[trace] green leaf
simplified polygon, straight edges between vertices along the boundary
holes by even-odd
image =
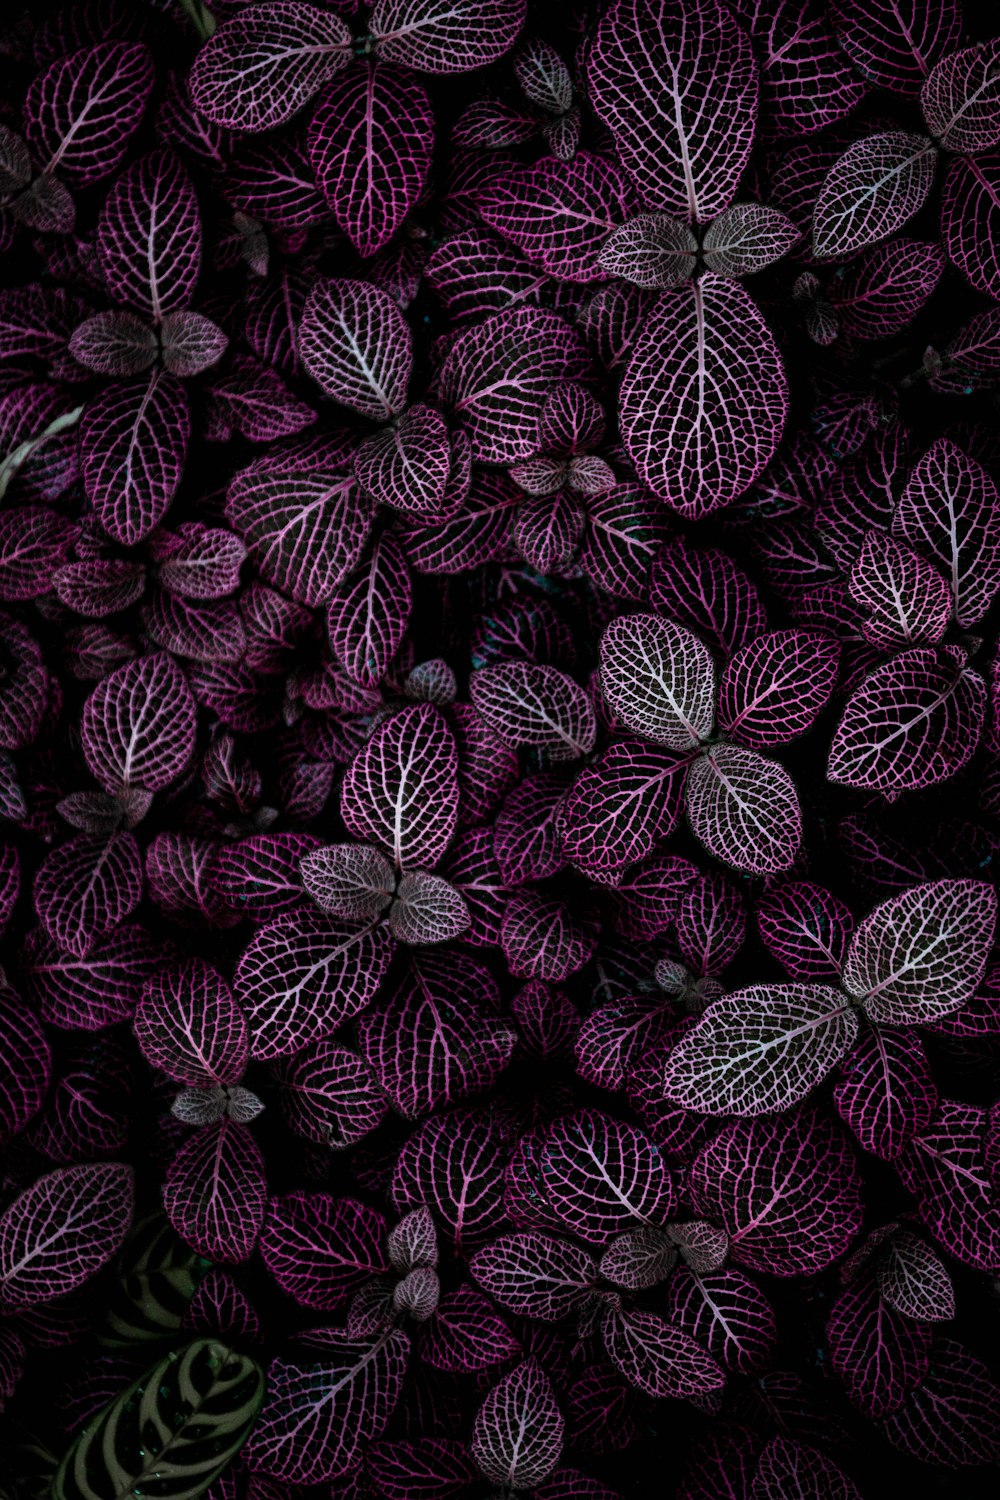
[[[202,1496],[242,1446],[261,1407],[266,1380],[260,1364],[215,1339],[202,1338],[166,1356],[124,1392],[80,1433],[60,1465],[52,1489],[52,1500],[125,1500],[146,1494],[165,1500],[193,1500]]]
[[[154,1213],[134,1225],[117,1261],[116,1278],[110,1292],[106,1329],[98,1338],[103,1346],[118,1348],[137,1343],[170,1338],[180,1329],[185,1311],[196,1287],[210,1265],[178,1237],[163,1213]]]

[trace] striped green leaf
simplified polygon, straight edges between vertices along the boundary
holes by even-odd
[[[118,1348],[137,1343],[168,1339],[177,1333],[194,1290],[209,1264],[180,1239],[164,1215],[159,1212],[150,1215],[134,1225],[120,1254],[110,1292],[106,1327],[99,1340],[104,1346]]]

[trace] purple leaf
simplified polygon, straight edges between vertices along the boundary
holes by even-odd
[[[362,1139],[378,1126],[387,1112],[388,1105],[367,1064],[354,1052],[331,1040],[317,1042],[278,1062],[274,1071],[279,1088],[279,1104],[289,1125],[297,1134],[334,1150],[344,1149]]]
[[[334,658],[352,680],[367,688],[374,688],[383,680],[406,632],[412,608],[412,579],[402,550],[393,533],[385,532],[372,543],[354,573],[338,584],[327,606],[327,630]]]
[[[410,1120],[488,1087],[506,1066],[514,1049],[515,1033],[499,1016],[498,991],[488,971],[465,954],[415,953],[392,993],[377,1001],[358,1023],[362,1048],[396,1110]]]
[[[592,956],[598,940],[597,928],[586,912],[577,915],[568,904],[530,889],[515,894],[506,906],[501,929],[501,940],[510,973],[517,978],[560,982],[583,967]]]
[[[986,1366],[953,1339],[941,1339],[934,1352],[929,1373],[901,1407],[880,1424],[880,1432],[893,1446],[924,1464],[954,1468],[994,1465],[1000,1455],[1000,1387],[992,1379]]]
[[[608,235],[598,257],[598,267],[607,274],[624,279],[641,288],[671,289],[688,280],[694,274],[699,243],[688,225],[663,214],[640,214],[631,217]]]
[[[448,503],[448,483],[451,470],[451,453],[447,426],[440,414],[427,405],[414,405],[396,422],[364,440],[355,454],[354,472],[364,492],[380,503],[391,506],[405,514],[434,517],[443,512],[457,508]]]
[[[959,771],[976,749],[984,720],[986,692],[981,678],[965,668],[962,660],[928,648],[904,651],[868,675],[849,699],[832,741],[827,773],[830,780],[849,786],[877,790],[889,795],[939,782]]]
[[[36,598],[49,591],[54,574],[67,559],[73,544],[76,527],[68,519],[41,506],[27,505],[7,508],[0,516],[0,599],[6,602]]]
[[[307,1345],[290,1358],[276,1357],[269,1366],[267,1395],[242,1457],[252,1474],[264,1474],[291,1484],[309,1484],[347,1476],[359,1466],[366,1443],[381,1435],[399,1399],[409,1351],[409,1338],[399,1330],[389,1330],[375,1338],[353,1339],[338,1328],[312,1329]]]
[[[476,711],[494,733],[510,747],[528,746],[539,747],[548,762],[571,760],[588,753],[593,747],[597,731],[596,719],[590,697],[567,674],[556,668],[514,661],[478,669],[470,678],[470,695]]]
[[[839,981],[848,942],[854,927],[853,917],[847,907],[829,891],[811,882],[800,881],[771,886],[756,908],[761,937],[767,947],[793,979],[807,981]]]
[[[338,224],[361,256],[372,256],[392,238],[424,190],[433,144],[434,118],[426,91],[407,71],[383,64],[362,63],[349,69],[322,92],[308,130],[308,151],[319,187]]]
[[[96,1030],[132,1018],[145,981],[153,975],[161,957],[160,950],[142,929],[133,926],[119,928],[106,942],[94,946],[86,957],[74,957],[59,948],[40,927],[29,933],[20,954],[21,969],[29,996],[45,1022],[65,1030]]]
[[[752,145],[757,111],[758,75],[749,40],[719,0],[696,0],[681,13],[652,8],[638,0],[616,0],[600,20],[587,57],[588,94],[596,114],[611,131],[620,156],[646,205],[701,224],[715,217],[732,199]]]
[[[75,329],[69,341],[70,351],[80,364],[101,374],[121,376],[140,374],[156,361],[159,351],[156,332],[137,316],[130,313],[113,311],[100,313],[88,318]]]
[[[192,183],[179,159],[169,151],[157,150],[140,159],[125,171],[107,195],[98,226],[97,247],[104,279],[112,296],[159,324],[164,314],[189,305],[198,279],[201,259],[201,227],[197,201]]]
[[[784,424],[787,406],[787,382],[776,344],[755,304],[739,284],[709,271],[699,280],[662,295],[633,344],[621,391],[621,427],[625,443],[642,480],[677,512],[695,519],[732,502],[756,480],[774,455]],[[666,346],[674,352],[669,366],[664,366],[662,351]]]
[[[649,1396],[656,1398],[683,1399],[721,1391],[725,1383],[725,1375],[711,1356],[684,1330],[668,1323],[654,1312],[623,1310],[607,1312],[603,1326],[604,1342],[610,1360],[632,1384]]]
[[[0,988],[0,1044],[3,1050],[0,1065],[0,1142],[5,1147],[11,1139],[20,1133],[41,1107],[52,1073],[51,1051],[42,1026],[34,1014],[8,986]]]
[[[313,851],[303,859],[300,868],[305,889],[321,909],[334,915],[359,921],[372,921],[390,904],[395,888],[395,877],[391,864],[373,847],[348,843],[322,847]]]
[[[265,927],[253,938],[236,967],[234,990],[247,1018],[253,1058],[269,1059],[296,1052],[328,1035],[369,1005],[391,961],[393,943],[384,926],[362,928],[309,910],[292,912]]]
[[[413,945],[423,945],[441,943],[461,936],[470,925],[471,917],[463,896],[442,877],[423,871],[419,871],[401,878],[389,915],[390,930],[399,941]]]
[[[650,613],[618,617],[606,628],[601,641],[601,688],[610,709],[628,728],[670,749],[688,751],[711,733],[714,716],[714,669],[708,650],[690,631]]]
[[[558,1462],[562,1451],[565,1424],[548,1377],[535,1359],[529,1359],[519,1365],[492,1389],[476,1415],[471,1444],[472,1457],[487,1479],[506,1488],[533,1489],[546,1479]]]
[[[1000,296],[1000,257],[995,249],[1000,230],[1000,153],[995,152],[978,160],[961,157],[951,163],[942,189],[941,226],[942,241],[949,257],[975,289],[994,299]]]
[[[983,1150],[987,1113],[978,1107],[943,1099],[934,1122],[913,1139],[895,1165],[904,1184],[917,1198],[918,1214],[940,1244],[960,1262],[995,1276],[1000,1265],[1000,1210]]]
[[[319,280],[308,295],[299,330],[299,351],[305,367],[326,394],[353,410],[381,422],[401,413],[406,401],[406,390],[412,366],[412,339],[400,310],[388,294],[366,282],[350,280]]]
[[[327,1193],[294,1192],[271,1200],[261,1234],[260,1251],[265,1265],[283,1291],[305,1307],[328,1311],[343,1305],[357,1288],[387,1268],[383,1242],[387,1228],[381,1215],[350,1198],[338,1199]]]
[[[681,958],[699,978],[719,974],[733,961],[743,944],[746,933],[746,918],[740,894],[724,876],[716,875],[685,882],[676,916],[676,939]]]
[[[471,492],[453,515],[413,526],[401,534],[409,561],[418,572],[431,574],[454,574],[470,570],[507,555],[511,545],[515,508],[522,496],[507,476],[480,471],[475,476]]]
[[[153,793],[167,786],[185,770],[195,750],[196,708],[184,674],[167,653],[161,652],[136,660],[110,674],[97,686],[85,704],[83,718],[84,754],[91,772],[104,789],[115,796],[136,787]]]
[[[930,134],[947,150],[971,154],[983,152],[1000,142],[1000,76],[997,71],[998,43],[992,40],[948,54],[936,64],[921,87],[920,104]]]
[[[164,1210],[177,1232],[200,1256],[228,1264],[249,1259],[263,1223],[267,1194],[263,1156],[247,1126],[223,1118],[219,1123],[201,1127],[184,1143],[168,1169],[163,1191]]]
[[[869,1419],[878,1420],[900,1406],[907,1393],[916,1387],[927,1373],[930,1330],[899,1316],[883,1302],[873,1276],[859,1279],[839,1294],[826,1323],[826,1334],[832,1366],[845,1385],[850,1401]]]
[[[143,878],[142,863],[136,841],[130,833],[121,832],[107,838],[83,834],[49,852],[39,868],[34,883],[35,910],[50,939],[78,959],[86,958],[97,940],[117,928],[137,906],[142,893]]]
[[[668,542],[655,556],[649,583],[649,602],[661,613],[690,630],[694,630],[728,656],[766,629],[765,611],[754,583],[724,552],[714,548],[695,550],[681,537]]]
[[[800,231],[787,216],[776,209],[755,203],[730,204],[709,226],[703,238],[702,249],[705,268],[725,277],[740,277],[758,272],[784,256],[800,237]]]
[[[371,31],[377,57],[434,75],[476,70],[499,58],[512,47],[526,16],[526,0],[376,0],[371,17]]]
[[[927,137],[895,130],[866,137],[849,147],[827,174],[815,206],[813,218],[813,254],[822,260],[841,257],[886,239],[901,228],[925,203],[933,184],[938,152]]]
[[[661,750],[632,738],[614,743],[579,774],[559,808],[563,856],[601,884],[618,884],[628,866],[650,854],[659,840],[667,836],[678,822],[688,761],[673,751]]]
[[[955,46],[962,32],[961,8],[957,0],[937,0],[933,6],[921,0],[831,0],[830,10],[838,41],[863,76],[878,86],[904,96],[916,97],[924,80],[937,60]]]
[[[214,413],[220,425],[219,440],[224,440],[233,429],[252,442],[265,442],[299,433],[315,421],[315,412],[310,406],[295,397],[277,373],[248,355],[237,354],[228,362],[227,375],[213,379],[211,390]]]
[[[730,1236],[732,1261],[751,1269],[783,1277],[811,1274],[832,1264],[841,1255],[858,1230],[861,1220],[860,1178],[844,1134],[826,1118],[809,1109],[800,1108],[777,1119],[742,1121],[729,1125],[702,1149],[692,1168],[691,1197],[696,1212],[723,1226]]]
[[[726,1269],[707,1274],[681,1266],[670,1278],[666,1290],[666,1311],[671,1322],[683,1329],[709,1352],[724,1368],[745,1374],[766,1366],[777,1339],[777,1323],[771,1306],[753,1281],[738,1269]]]
[[[938,245],[917,240],[901,238],[865,253],[856,260],[845,279],[832,282],[827,292],[840,329],[855,338],[866,340],[886,338],[899,332],[913,320],[935,289],[947,265],[944,253]]]
[[[791,740],[809,731],[836,685],[840,651],[836,641],[818,631],[786,630],[770,632],[747,644],[731,658],[719,685],[718,725],[736,742],[760,749]]]
[[[866,92],[866,86],[855,75],[840,50],[823,10],[814,0],[735,0],[732,9],[757,46],[761,72],[761,103],[777,134],[784,136],[815,132],[849,114]]]
[[[559,832],[560,810],[567,788],[566,776],[559,771],[526,778],[506,798],[494,824],[494,852],[505,885],[512,887],[549,877],[563,867]]]
[[[606,274],[600,259],[601,248],[607,237],[628,215],[628,192],[615,166],[593,152],[578,152],[570,163],[545,158],[531,167],[517,167],[496,180],[480,199],[479,210],[486,224],[515,244],[530,260],[556,279],[579,283],[603,279]]]
[[[246,550],[237,536],[225,528],[210,528],[197,523],[185,523],[173,535],[161,534],[158,573],[158,581],[173,593],[185,598],[214,599],[234,593],[238,589],[240,568],[246,557]]]
[[[788,870],[794,862],[802,837],[802,817],[796,790],[786,770],[776,762],[740,746],[716,746],[697,759],[689,772],[686,793],[688,818],[693,833],[712,854],[741,873],[771,875]]]
[[[645,859],[630,870],[615,892],[616,926],[627,936],[646,940],[665,934],[676,917],[683,892],[699,876],[696,867],[686,860],[664,855]]]
[[[850,576],[849,589],[852,598],[863,608],[871,612],[862,627],[865,638],[883,649],[897,649],[912,645],[935,644],[943,635],[952,614],[952,598],[948,585],[938,572],[917,553],[880,531],[872,531],[866,536]]]
[[[195,106],[211,121],[227,128],[257,132],[271,129],[296,114],[321,86],[349,63],[351,35],[346,23],[330,11],[295,0],[273,0],[264,11],[242,12],[224,22],[198,54],[188,79]]]
[[[467,1254],[493,1237],[504,1224],[503,1169],[509,1154],[498,1124],[488,1112],[466,1109],[430,1119],[409,1137],[398,1156],[392,1181],[391,1198],[400,1212],[426,1204],[446,1231],[457,1254]]]
[[[597,1276],[597,1264],[589,1253],[569,1243],[538,1232],[504,1235],[476,1253],[469,1266],[475,1280],[493,1300],[519,1316],[546,1322],[556,1322],[581,1309],[591,1299]]]
[[[776,1437],[769,1440],[762,1453],[750,1494],[750,1500],[776,1500],[793,1495],[800,1500],[862,1500],[862,1496],[854,1484],[835,1462],[813,1447],[784,1437]]]
[[[341,789],[341,813],[347,827],[357,838],[376,842],[390,852],[398,870],[404,871],[438,864],[454,834],[458,811],[458,759],[454,739],[444,715],[433,704],[420,704],[404,708],[380,726],[350,764]]]
[[[56,172],[77,188],[87,187],[114,171],[125,155],[130,139],[140,122],[154,83],[153,58],[142,44],[108,41],[62,56],[34,78],[25,98],[26,133],[37,157],[44,162],[46,174]]]
[[[190,414],[183,388],[171,376],[154,371],[148,380],[111,384],[89,402],[80,424],[80,454],[85,492],[99,523],[112,539],[124,546],[132,546],[147,536],[163,517],[179,486],[190,433]]]
[[[601,588],[617,597],[638,603],[645,599],[651,559],[659,552],[667,535],[667,522],[662,505],[639,485],[624,483],[588,500],[586,508],[586,525],[577,561],[588,576]]]
[[[31,1307],[66,1295],[98,1272],[119,1248],[133,1219],[134,1177],[132,1167],[113,1162],[69,1167],[45,1174],[14,1198],[0,1218],[0,1298],[6,1311]]]
[[[249,1050],[245,1020],[221,974],[202,960],[193,958],[174,968],[160,970],[146,986],[134,1020],[136,1038],[147,1061],[178,1083],[198,1088],[238,1083],[245,1069]]]
[[[940,438],[931,446],[913,470],[893,518],[892,531],[917,550],[929,555],[941,568],[951,588],[957,623],[965,629],[980,623],[1000,589],[1000,492],[985,469],[948,439]]]
[[[871,1021],[890,1025],[927,1023],[960,1008],[973,996],[985,970],[996,928],[997,898],[993,886],[975,880],[944,880],[920,885],[882,903],[858,926],[849,947],[842,980],[848,993],[858,998]]]
[[[949,1273],[940,1259],[928,1245],[909,1229],[897,1229],[888,1239],[877,1258],[875,1267],[879,1290],[884,1301],[897,1312],[907,1318],[922,1322],[948,1321],[955,1316],[956,1307],[954,1291]]]

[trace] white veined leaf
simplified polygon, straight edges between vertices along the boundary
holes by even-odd
[[[601,642],[601,687],[609,707],[623,724],[657,743],[673,749],[691,749],[710,734],[714,720],[715,686],[713,662],[707,648],[692,632],[653,613],[617,617],[605,630]]]

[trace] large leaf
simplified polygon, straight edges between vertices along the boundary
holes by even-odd
[[[826,1323],[826,1334],[832,1366],[844,1383],[852,1403],[870,1419],[877,1420],[901,1405],[905,1395],[923,1379],[929,1363],[930,1330],[896,1314],[883,1300],[873,1277],[863,1277],[841,1292]]]
[[[412,364],[412,343],[409,329],[395,301],[385,292],[367,282],[351,280],[317,280],[306,301],[299,330],[299,352],[306,368],[327,395],[361,414],[383,422],[402,411]]]
[[[604,279],[607,273],[598,261],[605,238],[628,216],[627,189],[614,165],[592,152],[579,152],[570,163],[547,158],[530,167],[516,167],[498,179],[480,200],[479,211],[487,224],[519,247],[529,260],[557,279],[581,283]]]
[[[742,1373],[758,1370],[767,1363],[777,1339],[777,1323],[773,1309],[755,1283],[740,1270],[730,1268],[707,1274],[682,1266],[671,1275],[666,1290],[666,1313],[672,1323],[685,1330],[711,1353],[723,1367]]]
[[[503,1171],[510,1148],[496,1120],[486,1111],[466,1109],[430,1118],[408,1138],[398,1156],[391,1184],[391,1198],[400,1212],[427,1204],[438,1223],[444,1226],[457,1254],[467,1254],[492,1238],[504,1224]]]
[[[439,412],[419,403],[409,408],[400,420],[366,439],[356,451],[354,469],[363,490],[377,501],[409,514],[433,517],[442,512],[450,514],[456,508],[448,491],[452,460],[447,425]]]
[[[992,40],[954,52],[939,61],[924,82],[920,93],[920,105],[930,133],[947,150],[969,154],[981,153],[1000,142],[1000,72],[997,65],[1000,42]]]
[[[638,739],[630,738],[614,743],[580,773],[566,795],[559,810],[562,855],[601,884],[618,884],[628,866],[650,854],[657,843],[674,829],[680,815],[687,760],[675,752],[652,747]]]
[[[704,224],[730,203],[753,143],[758,95],[758,74],[749,39],[718,0],[693,0],[682,9],[635,0],[616,0],[601,19],[588,52],[587,73],[590,100],[597,114],[613,134],[618,151],[643,200],[653,208]]]
[[[336,1150],[352,1145],[372,1131],[387,1114],[387,1103],[369,1067],[357,1053],[332,1040],[321,1040],[281,1061],[274,1070],[279,1089],[279,1106],[292,1129],[301,1136]]]
[[[40,1177],[11,1201],[0,1218],[0,1303],[9,1311],[55,1300],[76,1289],[104,1266],[121,1245],[133,1217],[134,1173],[130,1166],[112,1162],[63,1168]]]
[[[73,49],[36,75],[25,96],[26,134],[48,174],[55,173],[77,187],[86,187],[108,175],[118,166],[141,119],[154,84],[154,62],[148,49],[141,44],[111,40],[78,50]]]
[[[140,159],[123,173],[106,198],[98,226],[97,247],[104,278],[112,298],[159,324],[164,314],[189,305],[197,282],[201,258],[201,225],[195,190],[180,160],[172,152],[160,149]]]
[[[841,1068],[841,1077],[834,1091],[834,1105],[843,1120],[852,1129],[864,1149],[885,1160],[895,1159],[913,1136],[928,1126],[936,1109],[938,1096],[922,1040],[915,1034],[879,1026],[866,1028]]]
[[[725,1383],[725,1375],[711,1356],[707,1354],[689,1333],[668,1323],[656,1313],[624,1309],[607,1313],[603,1325],[604,1342],[609,1359],[633,1385],[650,1397],[679,1399],[701,1396],[720,1391]]]
[[[776,344],[757,307],[738,283],[708,271],[701,279],[664,294],[646,320],[632,348],[621,391],[620,415],[623,438],[642,480],[680,514],[696,519],[735,500],[756,480],[772,458],[783,429],[787,407],[787,381]],[[663,349],[671,349],[670,361],[664,361]]]
[[[272,0],[264,10],[239,13],[219,27],[198,54],[188,78],[195,107],[212,122],[235,130],[264,131],[281,124],[299,110],[319,88],[349,62],[351,35],[345,22],[329,10],[294,0]]]
[[[939,438],[927,451],[912,472],[893,519],[892,531],[919,551],[928,554],[941,567],[950,586],[957,623],[967,629],[980,623],[1000,589],[1000,492],[985,468],[946,438]]]
[[[165,651],[133,661],[107,676],[87,699],[83,716],[84,751],[87,763],[98,782],[114,796],[138,787],[153,793],[172,783],[189,764],[195,747],[196,707],[182,670]]]
[[[583,1307],[592,1297],[598,1267],[591,1254],[566,1241],[536,1231],[502,1236],[477,1253],[469,1264],[473,1277],[492,1299],[519,1316],[547,1322],[556,1322]]]
[[[407,706],[380,726],[349,765],[341,790],[341,812],[346,826],[357,838],[377,842],[390,853],[400,871],[438,864],[453,836],[458,816],[458,759],[454,739],[445,717],[432,703]]]
[[[113,541],[131,547],[148,535],[163,517],[179,486],[190,433],[190,412],[182,386],[172,377],[155,370],[148,379],[111,384],[89,401],[80,424],[80,453],[84,489],[98,521]]]
[[[944,1338],[936,1345],[928,1374],[908,1396],[902,1406],[879,1424],[880,1434],[901,1451],[922,1464],[937,1468],[994,1467],[1000,1457],[1000,1391],[987,1366],[953,1339]]]
[[[924,644],[935,644],[943,635],[952,613],[952,597],[946,580],[921,556],[883,532],[872,530],[865,538],[851,573],[849,587],[851,598],[870,613],[862,626],[864,637],[881,648],[889,650]]]
[[[386,532],[372,543],[353,574],[338,585],[327,605],[327,628],[332,654],[351,680],[367,688],[374,688],[383,680],[406,632],[412,608],[412,580],[401,547],[392,532]]]
[[[586,692],[565,673],[554,667],[514,661],[478,669],[470,679],[470,695],[475,709],[491,730],[511,747],[534,746],[542,750],[548,762],[574,759],[591,751],[596,738],[597,728],[593,705]]]
[[[434,75],[480,69],[509,51],[523,23],[527,9],[526,0],[375,0],[370,26],[377,56]]]
[[[692,1167],[691,1194],[695,1211],[724,1226],[730,1237],[730,1259],[753,1270],[784,1277],[811,1274],[832,1264],[845,1251],[861,1224],[860,1177],[844,1134],[823,1115],[802,1107],[778,1118],[735,1122],[727,1127],[703,1148]]]
[[[578,557],[579,566],[601,588],[617,597],[636,602],[644,601],[651,561],[667,538],[668,520],[659,501],[637,484],[623,483],[602,494],[589,498],[586,507],[586,526]]]
[[[759,749],[791,740],[807,732],[826,703],[836,683],[840,652],[837,641],[819,631],[795,629],[769,632],[748,643],[730,659],[719,686],[718,723],[728,736],[740,743]]]
[[[911,322],[932,294],[944,271],[947,262],[940,245],[914,239],[898,238],[858,256],[844,280],[836,279],[828,286],[829,299],[841,331],[862,340],[881,339],[898,333]]]
[[[965,668],[961,655],[919,648],[901,653],[872,672],[851,695],[831,743],[828,771],[829,780],[853,787],[880,791],[891,797],[900,792],[930,785],[955,774],[970,758],[978,743],[985,713],[986,691],[981,677]]]
[[[131,1019],[145,983],[155,973],[162,956],[160,948],[141,927],[128,925],[117,928],[104,942],[96,944],[85,958],[62,951],[41,927],[29,932],[19,955],[26,991],[44,1022],[62,1029],[90,1031]]]
[[[160,969],[147,985],[134,1020],[137,1042],[148,1061],[176,1082],[198,1089],[239,1082],[249,1057],[246,1022],[221,974],[202,960],[191,957],[179,966]]]
[[[813,217],[813,251],[822,260],[845,256],[866,246],[880,242],[899,230],[924,205],[933,185],[937,153],[929,138],[896,130],[868,136],[849,147],[827,174],[815,206]]]
[[[409,1339],[399,1330],[390,1330],[376,1339],[353,1339],[338,1328],[313,1329],[308,1346],[273,1360],[268,1370],[268,1394],[243,1456],[249,1470],[294,1484],[320,1482],[347,1475],[360,1464],[364,1443],[381,1435],[399,1398],[409,1350]]]
[[[115,930],[136,907],[142,895],[143,879],[142,861],[136,841],[130,833],[122,832],[106,837],[82,834],[50,851],[36,873],[33,896],[40,922],[54,942],[79,960],[87,956],[98,939]]]
[[[529,1359],[518,1366],[491,1390],[479,1410],[474,1423],[471,1447],[472,1455],[483,1474],[494,1483],[513,1488],[536,1489],[555,1467],[562,1452],[565,1421],[557,1405],[551,1382],[536,1359]]]
[[[179,1236],[206,1259],[228,1263],[244,1261],[251,1256],[263,1222],[267,1195],[263,1156],[247,1126],[224,1118],[216,1124],[201,1127],[185,1142],[168,1169],[163,1191],[164,1209]]]
[[[1000,1212],[985,1150],[987,1112],[979,1107],[944,1099],[932,1123],[914,1138],[895,1164],[905,1186],[916,1198],[919,1217],[946,1251],[960,1262],[995,1276],[1000,1268]]]
[[[196,1500],[207,1492],[244,1443],[262,1403],[265,1375],[258,1362],[209,1336],[170,1353],[131,1384],[79,1434],[62,1461],[50,1491],[54,1500],[97,1500],[97,1496],[147,1494],[151,1487],[167,1500]]]
[[[695,835],[712,854],[743,874],[773,875],[791,868],[802,838],[802,817],[796,790],[786,770],[776,762],[743,747],[721,745],[713,748],[696,760],[688,775],[686,795],[688,820]]]
[[[350,1198],[337,1199],[328,1193],[307,1193],[299,1191],[271,1199],[261,1235],[260,1250],[265,1265],[284,1292],[306,1307],[327,1311],[344,1304],[356,1289],[387,1269],[384,1246],[387,1225],[381,1215]]]
[[[858,1035],[857,1016],[837,990],[805,985],[752,986],[713,1001],[697,1025],[670,1054],[663,1084],[669,1102],[711,1114],[748,1116],[781,1111],[802,1100],[838,1063]]]
[[[675,750],[689,750],[710,734],[714,718],[714,669],[708,649],[691,632],[654,614],[621,615],[606,628],[601,640],[601,688],[611,711],[629,728],[651,740]]]
[[[962,28],[961,7],[957,0],[935,0],[932,5],[923,0],[831,0],[830,10],[840,45],[865,77],[880,87],[905,96],[915,97],[931,69],[940,57],[951,50],[960,37]]]
[[[308,150],[318,185],[338,224],[361,256],[372,256],[391,239],[424,190],[433,144],[434,118],[426,91],[409,72],[389,65],[365,63],[352,67],[323,90],[308,129]]]

